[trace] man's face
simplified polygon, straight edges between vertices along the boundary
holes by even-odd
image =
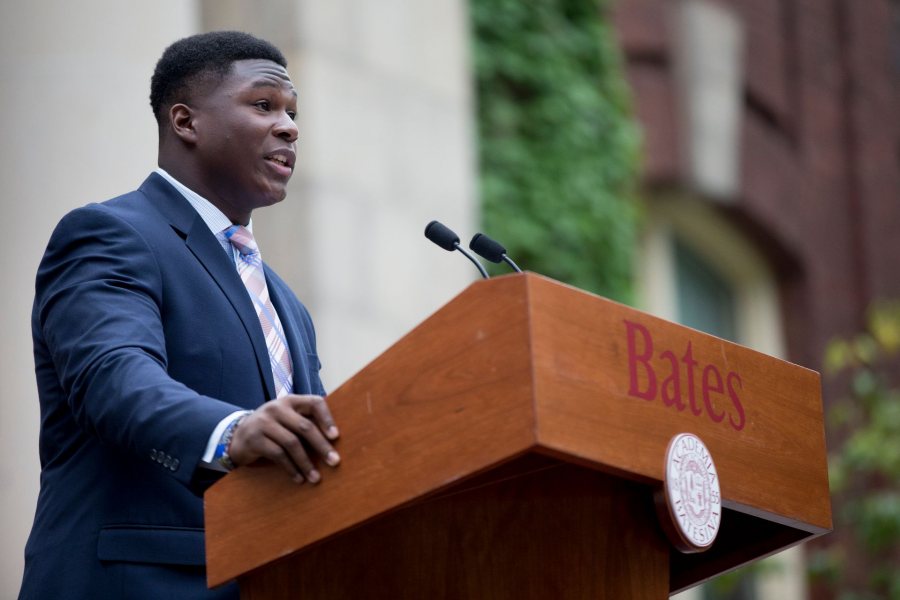
[[[287,184],[294,170],[298,130],[294,120],[297,110],[297,93],[285,69],[276,63],[266,60],[253,59],[234,62],[230,73],[209,92],[194,101],[194,123],[197,133],[196,152],[198,176],[205,184],[209,200],[218,206],[231,220],[245,221],[253,209],[273,204],[285,198]]]

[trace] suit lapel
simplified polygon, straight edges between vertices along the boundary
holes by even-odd
[[[260,371],[266,384],[267,400],[275,397],[273,376],[269,356],[260,322],[246,288],[237,272],[234,263],[230,260],[215,237],[198,215],[185,241],[187,246],[195,256],[200,261],[228,299],[237,313],[251,341]]]
[[[251,299],[234,265],[204,221],[183,196],[158,174],[152,173],[139,189],[149,197],[155,208],[167,218],[172,226],[184,240],[187,247],[202,265],[227,298],[238,315],[251,342],[261,375],[264,381],[268,400],[275,397],[275,388],[269,356],[261,326]]]

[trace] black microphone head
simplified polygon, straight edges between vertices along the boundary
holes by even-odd
[[[475,252],[487,260],[496,263],[500,263],[503,257],[506,253],[506,248],[496,241],[481,233],[477,233],[470,242],[469,247]]]
[[[434,220],[429,223],[426,227],[424,233],[427,238],[437,245],[446,250],[451,251],[455,250],[460,240],[458,235],[438,221]]]

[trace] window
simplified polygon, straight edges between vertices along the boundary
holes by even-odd
[[[676,237],[673,241],[676,275],[675,273],[678,322],[685,325],[736,342],[735,294],[730,283],[723,278],[705,261]]]

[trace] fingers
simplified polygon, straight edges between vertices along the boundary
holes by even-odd
[[[328,440],[337,438],[339,433],[324,399],[318,396],[289,395],[265,404],[243,419],[234,434],[229,451],[232,461],[237,465],[248,464],[260,458],[266,458],[281,465],[299,484],[307,480],[316,484],[322,477],[309,456],[308,449],[321,456],[328,465],[335,467],[340,463],[340,457]]]
[[[338,439],[339,433],[326,402],[321,396],[303,395],[305,396],[293,395],[286,398],[291,398],[292,404],[299,413],[308,416],[312,416],[319,428],[330,440]]]
[[[325,462],[331,466],[336,466],[339,462],[339,456],[332,446],[324,436],[318,427],[311,421],[303,416],[297,415],[295,422],[290,429],[295,435],[289,436],[286,440],[285,448],[291,451],[291,457],[295,456],[294,449],[303,450],[303,444],[300,443],[300,438],[304,440],[316,453],[324,458]],[[302,466],[299,462],[297,466]],[[305,451],[302,456],[305,457]]]
[[[265,449],[263,456],[267,456],[276,463],[282,466],[291,476],[294,481],[299,484],[305,482],[305,477],[292,458],[286,453],[283,450],[279,444],[266,438],[263,442]],[[318,480],[312,481],[315,484]]]

